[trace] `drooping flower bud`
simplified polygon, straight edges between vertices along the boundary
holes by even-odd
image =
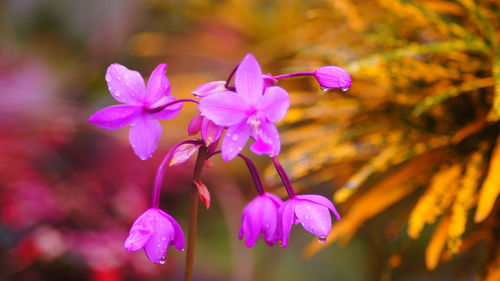
[[[314,75],[320,85],[324,89],[333,89],[340,88],[344,91],[347,91],[352,84],[352,80],[350,76],[347,71],[340,67],[336,66],[326,66],[318,68],[315,72],[314,70]]]

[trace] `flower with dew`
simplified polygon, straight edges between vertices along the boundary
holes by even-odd
[[[259,234],[261,235],[267,244],[271,246],[275,244],[278,240],[277,225],[278,227],[278,211],[283,202],[280,198],[273,194],[267,192],[258,196],[247,205],[243,211],[241,219],[241,227],[239,231],[239,238],[242,239],[244,237],[247,248],[253,247],[258,239]]]
[[[324,242],[331,231],[332,225],[330,213],[331,210],[339,221],[340,219],[340,215],[336,210],[332,202],[323,196],[311,194],[309,195],[297,195],[284,202],[282,206],[280,207],[278,215],[278,235],[281,242],[281,247],[286,247],[292,224],[301,224],[305,230],[319,237],[319,242]]]
[[[350,76],[347,71],[340,67],[336,66],[325,66],[321,67],[314,71],[314,75],[321,87],[326,90],[340,88],[344,91],[347,91],[352,84],[352,80]]]
[[[182,251],[184,250],[185,240],[183,232],[179,225],[172,217],[162,210],[157,208],[150,208],[135,220],[128,235],[124,243],[124,247],[130,251],[137,251],[144,248],[147,256],[153,263],[157,263],[164,264],[166,261],[166,254],[168,246],[172,244],[177,250]]]
[[[251,135],[255,141],[250,148],[256,155],[267,154],[274,156],[278,155],[281,147],[279,133],[274,123],[280,121],[285,116],[290,104],[288,93],[278,86],[264,87],[264,80],[260,66],[252,54],[247,54],[238,66],[235,75],[235,91],[222,91],[211,94],[203,98],[200,102],[199,109],[202,115],[212,121],[217,125],[227,127],[227,131],[222,142],[221,150],[223,159],[230,162],[243,148]]]
[[[163,64],[158,65],[152,73],[146,88],[143,77],[136,71],[130,70],[119,64],[113,64],[108,67],[106,75],[106,79],[110,93],[116,100],[122,103],[121,105],[115,105],[107,107],[96,112],[89,118],[89,122],[106,129],[118,129],[131,124],[129,135],[130,142],[136,155],[143,160],[150,158],[157,147],[157,143],[162,133],[161,125],[158,119],[165,120],[173,118],[177,116],[182,106],[181,102],[165,107],[177,99],[170,95],[170,84],[165,74],[167,65]]]

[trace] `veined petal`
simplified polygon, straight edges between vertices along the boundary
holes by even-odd
[[[261,230],[262,236],[268,245],[274,245],[277,241],[277,237],[276,233],[277,227],[277,208],[274,203],[272,199],[267,197],[263,196],[260,210]]]
[[[151,157],[157,146],[157,142],[161,136],[162,130],[159,121],[155,119],[148,114],[143,113],[132,123],[129,134],[129,139],[132,146],[136,155],[143,160],[145,160]]]
[[[250,248],[254,246],[258,238],[262,223],[260,213],[260,205],[259,198],[256,198],[249,203],[243,212],[242,219],[242,224],[240,232],[244,236],[246,247]]]
[[[154,232],[155,218],[154,209],[149,209],[136,219],[132,226],[128,236],[124,243],[125,248],[130,251],[137,251],[141,249],[146,243]]]
[[[223,91],[212,94],[204,98],[200,101],[199,108],[201,114],[215,123],[220,126],[231,126],[236,124],[246,117],[249,107],[243,98],[233,92],[227,91]]]
[[[156,113],[152,113],[153,116],[157,119],[163,120],[167,120],[176,117],[179,113],[183,105],[184,104],[180,102],[175,104],[174,104],[167,107],[161,111]],[[166,105],[164,104],[170,103],[178,99],[172,96],[165,96],[158,101],[154,104],[158,104],[158,106],[161,104]]]
[[[139,116],[142,110],[141,105],[114,105],[102,109],[93,114],[89,119],[89,122],[100,127],[107,129],[118,129],[126,126]]]
[[[330,213],[327,207],[319,204],[313,203],[307,200],[302,200],[298,199],[300,200],[296,200],[295,210],[295,214],[302,225],[307,231],[321,238],[326,238],[330,232],[332,226]]]
[[[199,132],[201,129],[202,122],[204,118],[199,114],[193,117],[188,126],[188,128],[187,130],[189,135],[193,135]]]
[[[150,238],[145,245],[144,249],[149,259],[154,263],[164,263],[166,253],[169,245],[174,239],[175,235],[175,231],[173,226],[170,220],[161,213],[156,216],[156,229],[153,233]]]
[[[153,71],[149,79],[147,87],[147,93],[143,103],[146,105],[152,105],[164,96],[168,96],[170,93],[170,85],[168,79],[166,75],[167,64],[162,63],[158,65]]]
[[[250,105],[256,105],[261,97],[263,92],[263,87],[264,81],[262,73],[261,68],[255,57],[251,54],[247,54],[240,63],[237,69],[235,76],[235,85],[238,95],[245,99]]]
[[[164,212],[163,211],[163,215],[166,216],[172,225],[174,230],[174,238],[172,242],[172,243],[177,250],[182,251],[184,250],[185,244],[185,237],[181,227],[180,226],[171,216]]]
[[[226,81],[213,81],[204,84],[200,86],[191,93],[197,97],[201,98],[217,92],[226,90],[225,85]]]
[[[146,93],[145,85],[144,80],[140,73],[136,71],[130,70],[124,66],[119,64],[113,64],[108,67],[105,78],[107,82],[109,91],[116,100],[122,103],[127,104],[142,104]]]
[[[340,216],[336,209],[334,205],[330,200],[323,196],[315,194],[307,194],[303,195],[297,195],[296,197],[300,199],[307,200],[314,203],[322,205],[326,207],[332,211],[336,217],[337,220],[341,220]]]
[[[257,105],[257,109],[266,117],[269,122],[277,122],[281,120],[285,117],[287,111],[290,105],[289,95],[285,90],[280,87],[275,86],[267,88],[264,94]]]
[[[202,138],[205,142],[207,146],[217,141],[221,136],[224,130],[224,127],[216,125],[216,124],[206,118],[203,118],[201,126],[201,136]]]
[[[251,126],[246,123],[246,120],[243,120],[240,124],[230,127],[227,131],[224,137],[222,142],[221,149],[222,157],[224,161],[229,161],[233,159],[244,147],[250,136],[251,132]]]
[[[279,133],[275,125],[267,122],[264,122],[259,125],[258,129],[253,132],[253,136],[256,142],[251,145],[250,148],[255,154],[260,155],[264,154],[268,154],[272,156],[276,156],[279,155],[281,146],[280,140]]]
[[[294,217],[295,199],[289,199],[281,206],[279,210],[278,216],[279,224],[278,222],[279,233],[279,237],[281,240],[281,247],[284,248],[288,245],[287,244],[291,228],[294,221]]]

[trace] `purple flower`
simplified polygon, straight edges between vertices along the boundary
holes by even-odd
[[[184,251],[185,238],[182,230],[176,221],[169,215],[162,210],[155,208],[150,208],[140,216],[136,220],[132,226],[128,236],[124,243],[125,248],[130,251],[137,251],[144,248],[148,258],[154,263],[164,264],[166,261],[166,254],[168,246],[172,244],[180,251]]]
[[[352,81],[350,76],[347,71],[340,67],[336,66],[325,66],[317,69],[314,73],[314,75],[321,87],[327,89],[342,88],[343,91],[347,91],[348,88],[352,85]]]
[[[250,148],[256,155],[267,154],[274,156],[279,154],[281,145],[278,131],[274,123],[284,118],[290,104],[288,93],[282,88],[275,86],[264,88],[264,80],[260,66],[252,54],[247,54],[239,65],[235,75],[235,83],[236,93],[231,91],[222,91],[211,94],[202,99],[199,106],[201,114],[220,126],[229,127],[222,142],[222,156],[225,161],[231,161],[243,148],[251,135],[255,141]]]
[[[259,234],[261,234],[267,244],[272,246],[278,241],[277,224],[278,214],[278,210],[283,203],[281,199],[275,195],[270,193],[265,193],[258,196],[247,205],[243,211],[241,221],[241,227],[239,233],[239,237],[241,240],[244,236],[246,245],[249,248],[254,246],[258,238]]]
[[[225,128],[217,125],[208,119],[200,115],[195,115],[191,121],[188,127],[188,133],[191,135],[195,134],[201,131],[201,136],[205,143],[207,147],[211,144],[217,142],[221,136]]]
[[[106,79],[110,92],[115,99],[124,104],[110,106],[98,111],[89,118],[89,122],[106,129],[118,129],[131,124],[129,135],[129,139],[136,155],[143,160],[150,158],[155,150],[162,131],[160,123],[157,119],[165,120],[176,117],[182,107],[181,103],[162,108],[165,105],[176,100],[175,97],[170,96],[170,83],[165,75],[167,64],[162,64],[158,65],[151,75],[146,89],[143,77],[136,71],[130,70],[119,64],[112,64],[107,68]]]
[[[319,237],[320,242],[323,242],[329,234],[332,227],[331,218],[329,210],[333,212],[337,219],[340,220],[340,215],[336,210],[332,202],[326,198],[320,195],[314,195],[298,195],[288,200],[280,207],[278,217],[278,232],[279,238],[282,242],[281,247],[286,247],[292,224],[302,224],[305,230]]]

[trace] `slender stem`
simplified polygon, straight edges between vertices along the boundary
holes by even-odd
[[[197,188],[193,183],[190,194],[189,226],[188,234],[187,247],[186,261],[185,270],[185,281],[191,281],[193,273],[194,259],[195,242],[197,227],[198,203],[198,193]],[[196,161],[194,173],[193,177],[193,181],[200,181],[201,174],[208,152],[208,148],[205,146],[201,146],[198,152],[198,155]]]
[[[271,158],[280,177],[287,191],[290,198],[291,198],[295,197],[295,193],[290,180],[287,175],[284,169],[277,159],[274,157],[269,157]]]
[[[314,72],[312,71],[307,71],[303,72],[298,72],[286,74],[275,76],[272,77],[272,79],[278,79],[276,80],[282,79],[294,77],[310,76],[314,76]]]
[[[150,113],[156,113],[161,111],[167,107],[181,102],[191,102],[199,104],[199,101],[192,99],[178,99],[176,100],[163,105],[153,108],[149,108],[145,107],[145,110]]]
[[[229,85],[231,80],[239,66],[239,63],[232,71],[228,77],[225,84],[225,88],[228,89],[229,89]]]
[[[201,140],[197,139],[190,139],[178,143],[168,152],[162,161],[159,167],[158,167],[154,183],[152,201],[152,207],[155,208],[159,208],[160,193],[165,173],[166,167],[167,167],[173,153],[179,146],[190,143],[191,144],[200,144],[204,143]]]

